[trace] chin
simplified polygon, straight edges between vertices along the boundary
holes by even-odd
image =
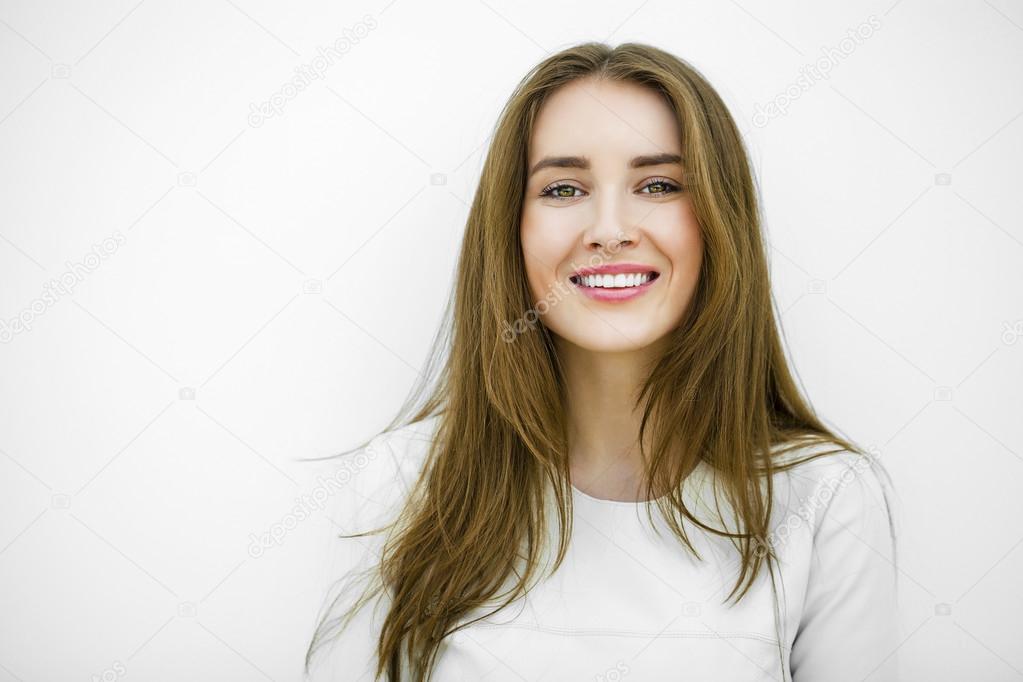
[[[552,328],[552,332],[564,341],[584,350],[594,352],[615,353],[636,351],[648,348],[662,339],[664,335],[647,329],[638,329],[633,325],[628,327],[621,325],[622,333],[613,328],[609,327],[607,323],[600,322],[593,325],[574,326],[570,329],[557,330]]]

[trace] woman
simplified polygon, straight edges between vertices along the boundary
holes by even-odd
[[[366,552],[370,584],[352,604],[350,581],[318,627],[306,663],[328,648],[322,679],[455,680],[841,680],[882,679],[893,669],[895,582],[891,523],[877,461],[823,426],[800,395],[786,364],[774,313],[756,192],[740,134],[720,97],[692,66],[650,45],[587,43],[550,56],[525,77],[501,114],[469,214],[457,273],[450,341],[435,346],[449,351],[427,401],[370,442],[345,494],[363,529],[387,534]]]

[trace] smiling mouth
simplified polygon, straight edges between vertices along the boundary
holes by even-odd
[[[572,283],[583,288],[624,289],[640,287],[653,281],[659,277],[659,273],[655,271],[644,272],[611,274],[574,275],[569,278]]]

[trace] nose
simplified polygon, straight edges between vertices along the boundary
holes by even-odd
[[[623,203],[619,201],[610,193],[606,193],[595,202],[596,212],[592,222],[583,233],[584,246],[590,251],[610,250],[635,245],[639,238],[639,230],[629,222],[625,215]]]

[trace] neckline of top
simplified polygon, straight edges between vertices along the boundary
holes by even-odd
[[[631,508],[639,507],[648,503],[655,503],[658,500],[668,496],[666,495],[648,500],[631,501],[617,500],[598,498],[588,494],[577,488],[574,484],[570,484],[574,497],[592,503],[603,505]],[[706,464],[701,458],[697,463],[693,469],[686,477],[683,482],[683,489],[690,484],[693,475],[698,473],[702,476],[706,474]]]

